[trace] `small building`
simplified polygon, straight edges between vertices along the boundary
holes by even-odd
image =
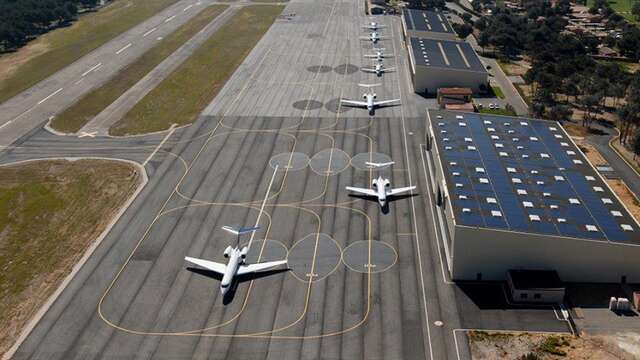
[[[439,88],[437,91],[437,97],[438,103],[442,106],[449,104],[458,104],[471,103],[472,99],[472,90],[469,88]]]
[[[559,304],[563,302],[565,292],[565,288],[556,271],[550,270],[508,270],[506,278],[510,292],[511,298],[514,302],[531,303],[554,303]]]
[[[446,17],[443,13],[423,10],[409,9],[404,8],[402,12],[402,18],[403,32],[405,39],[412,37],[417,37],[444,40],[453,40],[457,39],[457,36]]]
[[[474,93],[485,93],[488,88],[488,72],[475,51],[468,42],[460,41],[441,40],[411,37],[407,43],[415,92],[427,94],[436,95],[439,88],[469,88]]]

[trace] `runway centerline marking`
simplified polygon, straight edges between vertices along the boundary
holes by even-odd
[[[175,123],[171,125],[171,126],[168,133],[163,139],[157,146],[154,150],[146,159],[143,163],[142,166],[144,167],[163,145],[174,132],[175,130],[176,125]]]
[[[166,23],[172,20],[177,16],[175,15],[172,16],[168,18],[164,21]]]
[[[158,27],[155,27],[151,29],[143,34],[143,37],[145,37],[149,35],[158,29],[156,28]]]
[[[38,102],[37,104],[39,105],[43,103],[63,90],[63,88],[59,88],[59,89],[49,95],[43,99]]]
[[[188,6],[183,9],[183,12],[185,12],[191,8],[192,6],[193,8],[193,4],[192,4]]]
[[[81,75],[83,77],[102,66],[102,63],[99,63],[97,64],[86,71]]]
[[[126,45],[122,48],[117,51],[116,50],[116,55],[118,55],[127,49],[132,46],[132,43],[130,43]]]

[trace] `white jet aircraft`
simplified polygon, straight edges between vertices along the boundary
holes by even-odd
[[[378,22],[372,21],[365,25],[362,26],[364,29],[376,31],[376,30],[381,29],[387,27],[384,25],[379,24],[377,23]]]
[[[393,55],[389,55],[384,53],[385,48],[374,48],[373,50],[374,54],[365,54],[364,57],[377,60],[378,62],[382,62],[384,58],[391,58],[395,57]]]
[[[185,257],[185,260],[218,274],[223,276],[220,285],[220,290],[223,296],[228,292],[236,278],[238,276],[250,273],[254,273],[269,269],[281,265],[286,264],[287,260],[274,261],[251,264],[245,262],[247,254],[249,250],[249,246],[245,246],[240,249],[239,242],[240,235],[247,234],[255,231],[260,227],[242,228],[234,228],[227,226],[223,226],[222,229],[238,236],[238,244],[234,247],[228,246],[224,251],[223,256],[228,259],[228,264],[224,264],[202,259],[189,257]]]
[[[383,208],[387,205],[387,201],[388,197],[394,196],[404,192],[414,190],[417,186],[413,186],[394,189],[390,187],[390,181],[387,179],[385,179],[380,176],[372,181],[372,188],[370,189],[353,187],[347,186],[346,190],[362,194],[368,196],[373,197],[377,197],[379,204]]]
[[[371,168],[380,168],[390,166],[394,164],[395,162],[393,161],[380,163],[374,162],[368,162],[368,161],[364,164]]]
[[[374,115],[375,109],[376,108],[390,105],[394,103],[399,103],[400,99],[385,100],[381,101],[375,100],[377,96],[371,89],[382,84],[374,84],[370,85],[366,84],[359,84],[359,86],[369,88],[370,90],[367,93],[363,94],[363,99],[366,101],[359,101],[344,99],[340,99],[341,104],[348,106],[357,107],[362,107],[368,110],[370,115]]]
[[[371,73],[375,73],[378,77],[382,76],[383,73],[387,72],[391,72],[395,70],[395,67],[386,68],[381,64],[375,64],[373,68],[362,68],[362,71]]]
[[[363,40],[369,40],[374,44],[376,44],[378,41],[387,39],[387,37],[381,37],[377,31],[373,31],[367,36],[361,36],[360,39]]]

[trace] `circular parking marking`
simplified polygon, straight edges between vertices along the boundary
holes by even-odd
[[[359,67],[355,65],[351,64],[343,64],[336,66],[334,69],[335,72],[339,74],[344,75],[352,74],[359,71]]]
[[[325,278],[335,271],[340,263],[342,254],[340,247],[336,241],[328,235],[323,233],[313,233],[306,236],[294,244],[289,251],[287,259],[290,272],[297,279],[304,282],[308,282],[310,278],[314,281],[318,281]]]
[[[351,165],[359,170],[365,170],[376,169],[381,170],[389,167],[392,165],[388,165],[377,167],[365,164],[368,162],[381,164],[393,162],[392,161],[391,157],[385,154],[373,152],[373,153],[365,152],[367,153],[360,153],[354,156],[351,160]]]
[[[363,273],[379,273],[388,270],[396,263],[398,255],[394,248],[389,244],[379,241],[371,241],[361,240],[351,244],[344,249],[342,260],[345,265],[351,270]],[[371,248],[369,251],[369,244]]]
[[[269,162],[270,166],[275,169],[277,165],[279,171],[294,171],[301,170],[307,167],[310,161],[309,157],[305,153],[294,152],[292,153],[289,152],[285,153],[278,154],[272,157]]]
[[[287,258],[288,250],[286,246],[280,241],[269,239],[261,239],[259,240],[254,240],[247,254],[246,262],[249,264],[260,262],[276,261],[285,259]],[[241,244],[241,248],[248,245],[248,241]]]
[[[300,100],[295,102],[291,105],[296,109],[301,110],[315,110],[321,108],[322,108],[323,104],[322,102],[314,100]]]
[[[340,99],[336,98],[329,101],[325,104],[325,109],[333,113],[344,113],[348,111],[352,110],[352,107],[346,106],[342,106],[340,103]]]
[[[330,66],[324,65],[313,65],[315,66],[311,66],[307,67],[307,71],[314,73],[327,73],[332,71],[334,69]]]
[[[346,169],[350,162],[350,158],[343,150],[336,148],[328,148],[320,151],[312,157],[309,163],[313,171],[322,176],[333,175],[337,174]]]

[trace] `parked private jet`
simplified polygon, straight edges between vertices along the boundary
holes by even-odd
[[[373,68],[362,68],[362,71],[371,73],[375,73],[378,77],[382,76],[383,73],[387,72],[391,72],[395,70],[395,68],[393,67],[387,68],[383,67],[383,65],[379,63],[375,64]]]
[[[395,57],[393,55],[389,55],[384,53],[385,48],[374,48],[373,50],[374,54],[365,54],[364,57],[367,58],[374,59],[379,62],[383,62],[383,59]]]
[[[369,90],[367,93],[363,94],[363,99],[366,101],[359,101],[344,99],[340,99],[341,104],[348,106],[366,108],[369,112],[370,115],[374,115],[375,111],[375,108],[380,107],[388,106],[395,103],[399,103],[401,99],[384,100],[380,101],[376,100],[377,96],[371,89],[382,84],[359,84],[359,86],[368,88]]]
[[[387,37],[381,37],[377,31],[372,31],[374,32],[369,33],[369,35],[360,37],[361,40],[369,40],[374,44],[376,44],[378,41],[387,39]]]
[[[282,260],[251,264],[246,264],[246,257],[248,253],[250,244],[241,248],[239,239],[241,235],[250,233],[255,231],[260,227],[242,228],[234,228],[227,226],[223,226],[222,229],[238,236],[238,240],[235,247],[228,246],[224,251],[223,255],[228,261],[226,265],[224,264],[202,259],[189,257],[185,257],[185,260],[215,273],[223,276],[220,285],[220,290],[223,296],[229,291],[237,277],[246,274],[259,272],[281,265],[286,264],[288,260]]]
[[[377,22],[373,21],[365,25],[362,26],[364,29],[376,31],[376,30],[381,29],[387,27],[384,25],[378,24]]]
[[[379,177],[372,181],[372,189],[352,187],[348,186],[345,188],[350,191],[372,197],[377,197],[379,204],[384,209],[387,204],[387,198],[409,191],[414,190],[417,186],[413,186],[394,189],[390,187],[390,180]]]

